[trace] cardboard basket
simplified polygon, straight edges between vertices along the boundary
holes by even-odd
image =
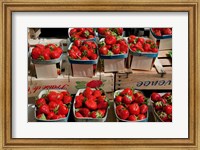
[[[149,38],[153,40],[155,43],[159,43],[158,46],[159,50],[172,49],[172,35],[167,35],[159,36],[155,35],[153,31],[151,30],[153,29],[150,29],[150,33]]]
[[[85,118],[87,117],[81,118],[77,118],[75,115],[75,104],[76,100],[74,98],[73,108],[73,112],[74,118],[76,122],[105,122],[107,118],[109,107],[110,106],[108,106],[105,116],[102,118],[90,118],[92,117]],[[86,89],[79,89],[76,94],[75,97],[79,95],[79,94],[85,90]],[[92,90],[94,90],[93,88]]]
[[[117,54],[109,56],[108,55],[104,55],[98,54],[100,55],[100,59],[103,60],[104,70],[104,72],[114,72],[123,71],[125,67],[126,63],[126,58],[128,57],[129,49],[126,54]],[[105,39],[106,38],[102,38],[99,42],[103,42]]]
[[[130,65],[131,69],[144,70],[151,70],[154,64],[154,62],[156,58],[158,55],[158,53],[150,53],[142,52],[140,53],[136,52],[132,52],[130,49],[130,57],[129,55],[130,61]]]
[[[62,61],[62,55],[63,57],[62,53],[61,56],[59,58],[50,60],[35,60],[31,58],[31,60],[35,67],[36,73],[37,78],[56,78],[58,77],[57,68],[57,63],[59,67],[60,66],[61,69]]]
[[[68,59],[71,65],[72,71],[72,75],[75,77],[91,77],[95,74],[96,70],[93,70],[93,65],[97,65],[99,57],[99,55],[96,60],[79,60],[71,59],[67,53],[67,55]],[[68,50],[70,49],[73,44],[74,43],[71,43],[68,48]],[[88,41],[92,41],[90,40],[85,40]]]
[[[114,101],[114,109],[115,115],[117,119],[117,121],[122,122],[148,122],[149,112],[148,110],[147,112],[147,117],[145,119],[141,120],[134,121],[124,120],[119,118],[116,112],[116,105]],[[115,98],[117,93],[119,93],[123,91],[124,90],[118,90],[114,92],[114,100]],[[137,91],[139,90],[134,90]]]
[[[153,103],[154,103],[151,99],[150,97],[150,104],[153,111],[153,115],[156,122],[164,122],[159,116],[156,112],[153,105]],[[160,94],[162,96],[166,93],[157,93]]]
[[[69,111],[66,117],[64,118],[57,119],[51,120],[42,120],[37,118],[36,116],[36,112],[37,108],[35,106],[35,111],[34,115],[36,120],[39,122],[67,122],[70,114],[70,110],[71,108],[70,106]],[[38,98],[39,99],[40,98],[45,94],[46,94],[51,91],[60,92],[65,91],[67,90],[57,89],[52,89],[50,90],[43,90],[39,93]],[[71,107],[71,102],[70,105]]]

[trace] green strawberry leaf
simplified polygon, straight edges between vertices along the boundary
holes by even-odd
[[[108,56],[112,56],[113,54],[113,52],[109,51],[108,52]]]
[[[43,113],[40,118],[37,119],[43,120],[47,120],[44,114],[45,113]]]

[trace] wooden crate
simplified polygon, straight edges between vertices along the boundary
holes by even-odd
[[[28,97],[34,97],[38,95],[41,90],[46,89],[67,89],[70,93],[71,94],[75,94],[78,90],[79,89],[85,88],[87,82],[94,80],[101,80],[103,83],[103,89],[107,92],[113,92],[114,90],[114,74],[112,73],[101,73],[97,72],[96,75],[91,78],[89,77],[73,77],[70,75],[61,75],[57,77],[59,78],[37,78],[29,76],[28,77]]]
[[[134,70],[130,70],[120,73],[116,73],[116,79],[115,86],[115,90],[122,89],[123,89],[127,87],[133,87],[139,89],[153,89],[168,90],[172,89],[172,60],[170,56],[168,54],[170,50],[161,50],[163,51],[159,51],[159,53],[158,57],[155,61],[154,66],[151,71],[144,71]]]

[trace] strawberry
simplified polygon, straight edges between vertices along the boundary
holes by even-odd
[[[167,114],[165,112],[161,112],[159,115],[160,119],[164,121],[166,121],[168,118]]]
[[[72,101],[72,97],[70,96],[65,95],[63,99],[63,102],[66,104],[68,104]]]
[[[94,89],[93,94],[96,98],[100,97],[102,93],[101,92],[100,90],[95,90]]]
[[[92,88],[86,87],[85,91],[83,93],[84,96],[88,98],[91,94],[92,96],[93,91],[90,89]]]
[[[79,118],[83,118],[83,115],[79,112],[75,112],[75,117]]]
[[[101,102],[97,104],[97,108],[100,109],[107,109],[108,105],[108,102],[104,101],[105,102]]]
[[[154,106],[155,110],[161,110],[163,107],[163,105],[161,101],[158,101],[154,103]]]
[[[79,108],[83,106],[82,105],[84,98],[82,95],[78,95],[80,96],[76,96],[75,101],[76,99],[75,104],[75,108]]]
[[[130,115],[128,118],[129,121],[137,121],[137,117],[134,115]]]
[[[105,37],[105,43],[108,44],[115,44],[117,40],[115,36],[111,35],[109,35]]]
[[[86,107],[90,109],[91,110],[96,110],[97,108],[97,104],[93,99],[89,99],[85,101],[85,103]]]
[[[38,59],[42,53],[41,49],[37,47],[36,47],[32,49],[32,51],[31,55],[33,59]]]
[[[122,99],[122,102],[126,104],[130,104],[132,101],[132,97],[127,95],[124,95]]]
[[[119,114],[119,118],[125,120],[129,117],[129,111],[126,109],[122,109]]]
[[[140,103],[144,103],[145,99],[143,95],[138,97],[135,99],[135,102]]]
[[[98,112],[100,111],[94,111],[90,113],[90,117],[95,118],[102,118],[103,116]]]
[[[38,108],[42,105],[45,104],[46,104],[46,100],[44,98],[40,98],[38,99],[37,99],[35,103]]]
[[[79,112],[80,112],[83,117],[89,117],[90,113],[90,110],[87,108],[80,108]]]
[[[38,115],[35,117],[41,120],[47,120],[45,114],[43,113]]]

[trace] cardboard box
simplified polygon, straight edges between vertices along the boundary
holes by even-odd
[[[104,59],[104,72],[114,72],[123,71],[125,67],[125,59]]]
[[[158,46],[158,48],[159,50],[172,49],[172,36],[171,35],[167,36],[169,35],[164,36],[160,36],[160,37],[155,35],[151,29],[150,28],[150,33],[149,38],[153,40],[155,43],[159,43]]]
[[[112,73],[103,73],[97,72],[96,75],[91,78],[89,77],[74,77],[70,75],[59,75],[56,79],[55,81],[55,78],[37,78],[29,76],[28,77],[28,97],[34,97],[38,95],[40,91],[44,90],[45,89],[67,89],[70,93],[71,94],[76,94],[79,89],[81,89],[85,88],[87,83],[93,80],[101,80],[103,83],[103,88],[105,92],[113,92],[114,90],[114,74]]]

